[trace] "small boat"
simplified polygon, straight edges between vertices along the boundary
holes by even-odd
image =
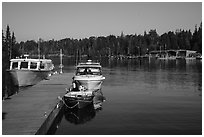
[[[80,109],[66,109],[64,106],[65,110],[64,108],[64,113],[65,119],[71,123],[78,124],[83,124],[91,120],[96,116],[96,112],[98,112],[102,110],[102,104],[105,100],[105,96],[104,98],[103,94],[101,90],[97,90],[93,93],[94,95],[93,102],[92,104],[88,104],[88,105]]]
[[[93,103],[93,101],[94,95],[92,91],[90,91],[83,89],[85,90],[81,90],[77,91],[73,90],[69,91],[64,95],[62,100],[63,100],[65,105],[68,109],[72,109],[76,108],[80,109],[86,107],[88,105]]]
[[[54,65],[52,64],[52,60],[48,59],[34,59],[28,58],[28,55],[25,55],[24,58],[11,59],[10,62],[10,69],[7,71],[10,73],[15,85],[20,87],[25,86],[29,86],[37,84],[40,81],[47,78],[51,73],[54,68]]]
[[[101,89],[101,87],[102,83],[105,78],[104,76],[103,78],[102,72],[102,68],[100,64],[101,63],[96,63],[91,61],[93,60],[88,60],[87,62],[83,63],[79,63],[76,67],[76,73],[74,77],[73,78],[74,81],[77,81],[88,90],[94,90]]]

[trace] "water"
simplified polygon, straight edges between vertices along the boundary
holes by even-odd
[[[64,135],[133,135],[185,135],[202,134],[202,61],[168,60],[170,61],[152,60],[145,59],[143,60],[133,60],[101,60],[103,68],[103,74],[106,78],[102,87],[102,92],[106,99],[106,101],[101,103],[102,107],[93,108],[97,106],[90,106],[84,110],[74,111],[63,109],[58,119],[57,129],[52,131],[53,132],[49,134]],[[73,67],[74,62],[71,63],[71,60],[64,60],[65,69],[65,73],[73,72],[74,66]],[[66,64],[66,62],[71,64]]]

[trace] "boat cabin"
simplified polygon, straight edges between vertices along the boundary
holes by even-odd
[[[101,67],[100,63],[94,63],[89,60],[87,61],[89,62],[83,63],[79,63],[79,64],[76,68],[76,75],[102,75]]]
[[[10,64],[10,70],[52,70],[54,67],[51,60],[47,59],[11,59]]]

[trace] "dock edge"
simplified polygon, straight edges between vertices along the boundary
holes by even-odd
[[[49,115],[38,130],[37,131],[35,134],[36,135],[46,135],[53,123],[55,119],[58,115],[60,111],[63,107],[63,105],[64,105],[62,101],[60,100],[55,106],[53,110],[51,111]]]

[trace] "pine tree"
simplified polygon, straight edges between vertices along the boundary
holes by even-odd
[[[16,38],[14,34],[14,32],[12,33],[11,44],[11,58],[14,58],[19,55],[19,49],[17,49],[16,44]]]
[[[11,35],[9,25],[7,25],[6,35],[5,44],[7,52],[9,59],[11,59],[11,54],[12,50],[11,52],[12,47],[11,42]]]
[[[6,71],[6,63],[2,63],[2,96],[4,99],[5,93],[6,85],[5,87],[6,83],[5,77]],[[5,39],[4,34],[2,29],[2,62],[6,62],[5,58],[6,59],[5,53],[8,53],[4,51],[7,49],[6,48],[5,43]]]
[[[2,51],[6,50],[5,49],[5,38],[3,30],[2,31]]]
[[[202,53],[202,21],[198,30],[198,42],[197,40],[198,44],[198,52],[201,53]]]
[[[202,22],[201,25],[198,30],[197,25],[195,26],[195,30],[192,37],[191,42],[192,51],[193,50],[195,50],[199,52],[200,53],[202,53]]]

